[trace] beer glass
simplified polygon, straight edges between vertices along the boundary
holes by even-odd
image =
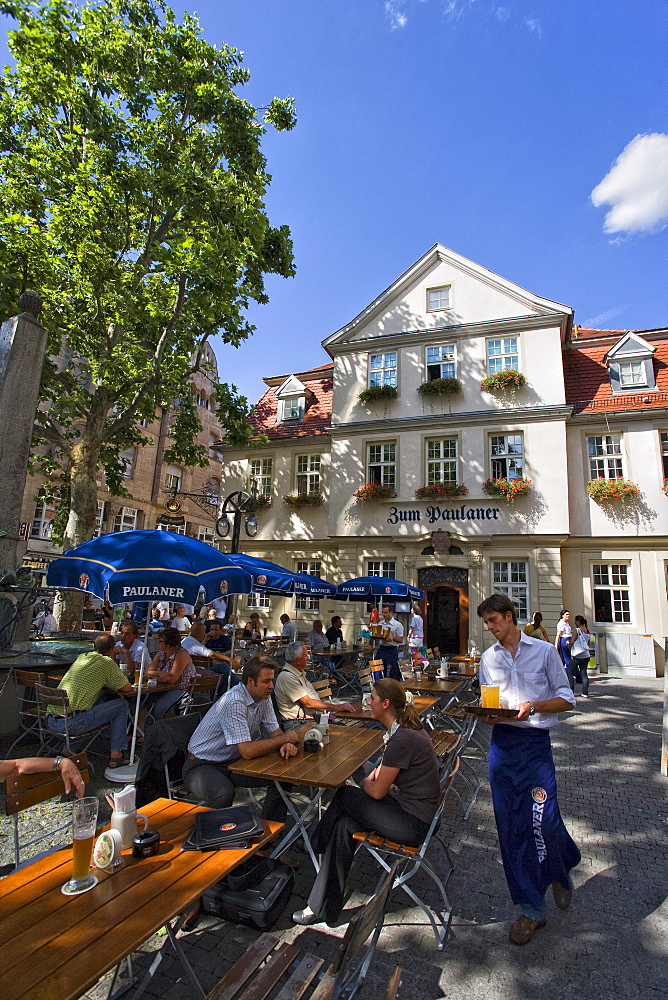
[[[95,839],[98,811],[98,799],[94,797],[84,797],[73,802],[72,809],[73,857],[73,867],[71,880],[63,887],[64,894],[77,894],[97,884],[97,879],[90,872],[93,844]]]
[[[480,685],[481,697],[481,707],[486,708],[494,708],[498,709],[500,707],[499,698],[499,694],[500,690],[499,686],[487,685]]]

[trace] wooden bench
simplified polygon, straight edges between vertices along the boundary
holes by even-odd
[[[382,929],[387,898],[395,876],[396,865],[383,880],[382,884],[363,910],[351,919],[333,963],[326,968],[324,960],[311,953],[301,954],[298,939],[291,944],[281,942],[272,934],[262,934],[209,993],[205,1000],[337,1000],[344,997],[348,1000],[356,1000],[374,954],[377,941]],[[394,987],[394,992],[386,994],[388,998],[396,997],[400,976],[396,969],[389,984]]]

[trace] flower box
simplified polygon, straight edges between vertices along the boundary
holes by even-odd
[[[664,493],[668,496],[668,479],[664,479],[663,489]]]
[[[462,392],[461,382],[456,378],[452,377],[436,379],[424,382],[419,386],[417,391],[424,396],[441,396],[457,394]]]
[[[318,492],[311,492],[303,494],[288,494],[283,496],[283,504],[289,507],[295,508],[308,507],[315,507],[322,506],[324,502],[324,497],[322,493]]]
[[[270,506],[272,500],[271,496],[264,495],[260,495],[253,498],[257,509],[264,508]]]
[[[398,398],[398,390],[395,386],[385,385],[383,386],[374,386],[366,389],[359,393],[358,399],[363,403],[369,403],[378,400],[383,400],[390,401]]]
[[[493,496],[498,496],[510,501],[514,500],[516,497],[527,495],[530,491],[532,484],[530,480],[518,478],[516,479],[496,478],[498,479],[487,479],[483,485],[483,490],[487,493]]]
[[[453,498],[463,496],[468,494],[468,488],[463,484],[459,484],[452,482],[436,483],[418,488],[415,492],[416,499],[426,499]]]
[[[617,500],[624,500],[635,499],[640,495],[640,491],[637,485],[623,478],[613,479],[600,478],[590,481],[587,485],[587,491],[590,497],[598,503],[613,502]]]
[[[487,377],[481,381],[481,387],[484,391],[492,393],[499,392],[513,392],[527,384],[527,379],[522,373],[512,369],[507,369]]]
[[[378,483],[368,483],[354,493],[354,499],[358,501],[368,502],[396,498],[396,491],[394,487],[389,486]]]

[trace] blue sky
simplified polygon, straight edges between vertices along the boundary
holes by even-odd
[[[243,95],[260,106],[275,96],[294,96],[299,123],[293,132],[267,135],[264,147],[274,179],[266,200],[271,220],[292,229],[297,267],[295,279],[268,278],[269,304],[250,311],[257,333],[238,350],[214,342],[223,380],[234,382],[254,401],[264,392],[263,375],[289,373],[328,361],[319,342],[346,323],[436,241],[540,295],[571,305],[580,325],[638,329],[667,325],[668,195],[668,107],[665,69],[668,34],[668,5],[662,0],[254,0],[171,0],[174,10],[198,12],[208,42],[224,42],[243,50],[252,78]]]

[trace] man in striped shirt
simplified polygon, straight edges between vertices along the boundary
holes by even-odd
[[[228,765],[241,758],[252,759],[277,751],[285,758],[295,755],[300,742],[299,736],[293,732],[284,732],[280,729],[270,698],[274,686],[275,662],[267,656],[255,656],[245,663],[242,676],[243,682],[230,690],[213,705],[193,734],[188,747],[189,754],[183,768],[183,778],[189,792],[212,808],[225,808],[232,804],[236,787],[267,787],[262,814],[263,819],[285,822],[287,807],[274,783],[258,778],[242,776],[230,772]],[[284,790],[290,792],[291,786],[283,785]]]

